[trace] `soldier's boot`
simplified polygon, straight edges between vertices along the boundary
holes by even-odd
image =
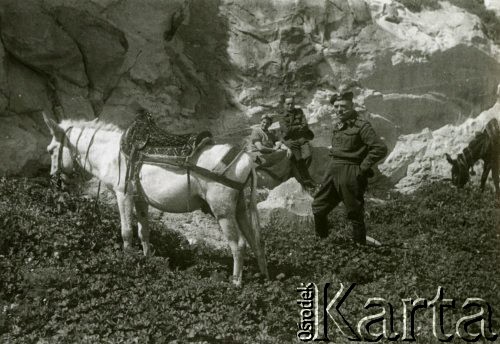
[[[314,214],[314,222],[316,235],[321,238],[325,238],[328,237],[329,233],[328,223],[327,216],[322,214]]]
[[[366,245],[366,228],[364,223],[352,223],[353,237],[354,242],[355,242],[362,245]]]

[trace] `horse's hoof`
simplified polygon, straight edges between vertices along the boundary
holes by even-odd
[[[238,288],[242,287],[242,282],[240,278],[233,278],[232,281],[233,285]]]

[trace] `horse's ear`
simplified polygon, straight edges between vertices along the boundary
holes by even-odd
[[[448,153],[445,153],[445,156],[448,162],[453,165],[455,164],[455,162]]]
[[[46,115],[45,112],[42,112],[43,117],[46,124],[49,129],[50,133],[55,137],[58,138],[64,135],[64,130],[53,120]]]

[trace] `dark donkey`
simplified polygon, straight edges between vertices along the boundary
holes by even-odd
[[[500,143],[500,128],[497,119],[493,118],[487,124],[485,129],[481,132],[477,133],[467,147],[463,149],[462,153],[458,154],[457,159],[452,159],[449,154],[445,153],[447,161],[452,165],[451,174],[452,172],[452,183],[459,188],[463,187],[470,179],[470,174],[474,174],[473,169],[474,163],[480,159],[484,161],[483,172],[481,178],[481,191],[484,191],[486,181],[491,169],[497,198],[500,197],[499,180],[499,165]],[[470,168],[471,173],[468,172]]]

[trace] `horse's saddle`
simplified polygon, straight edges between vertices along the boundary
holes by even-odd
[[[141,165],[146,162],[151,162],[156,163],[160,162],[178,166],[184,166],[188,164],[188,160],[201,148],[207,144],[213,142],[213,136],[209,131],[205,131],[198,133],[190,133],[181,135],[170,133],[158,127],[149,113],[141,113],[136,117],[134,121],[125,132],[121,139],[120,146],[121,150],[128,159],[127,169],[125,178],[127,186],[129,180],[137,177]]]
[[[158,127],[149,113],[140,113],[125,132],[121,140],[121,146],[122,152],[129,157],[133,151],[138,152],[142,155],[149,155],[176,158],[185,158],[191,156],[199,148],[207,143],[212,141],[212,135],[209,131],[205,131],[198,133],[191,133],[179,135],[168,132]]]

